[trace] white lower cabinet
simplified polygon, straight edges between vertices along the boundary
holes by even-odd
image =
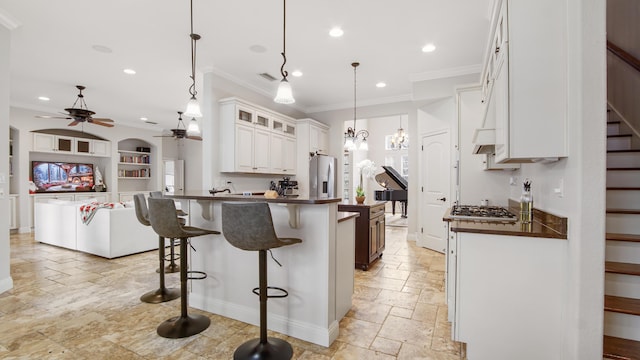
[[[452,339],[467,343],[467,359],[560,359],[562,354],[563,324],[563,309],[565,296],[566,278],[565,264],[567,248],[567,240],[532,237],[484,234],[460,232],[449,232],[446,270],[446,290],[449,320],[452,324]]]

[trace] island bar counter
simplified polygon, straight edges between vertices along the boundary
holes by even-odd
[[[268,325],[270,330],[327,347],[337,338],[339,331],[339,321],[345,315],[339,309],[341,304],[351,304],[352,287],[341,285],[354,283],[341,281],[340,276],[353,276],[353,272],[342,275],[337,269],[354,269],[354,257],[338,256],[354,246],[352,239],[337,236],[338,211],[336,206],[341,199],[289,198],[266,199],[261,195],[246,196],[225,194],[211,195],[206,191],[165,196],[188,203],[189,224],[193,226],[221,231],[221,203],[225,201],[269,202],[277,237],[302,238],[302,243],[272,250],[273,256],[282,266],[268,258],[268,285],[284,288],[290,295],[285,298],[271,298],[268,303]],[[191,291],[188,306],[255,325],[259,324],[259,298],[251,292],[258,284],[258,253],[238,249],[229,244],[222,234],[206,236],[190,239],[194,249],[189,255],[191,259],[190,270],[207,272],[207,279],[191,281]],[[355,221],[352,217],[346,221]]]

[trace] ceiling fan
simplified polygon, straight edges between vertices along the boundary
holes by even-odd
[[[186,127],[181,117],[183,113],[182,111],[178,111],[178,123],[175,129],[168,129],[173,133],[170,135],[166,135],[154,136],[157,137],[172,137],[176,139],[183,139],[183,138],[202,141],[202,137],[198,136],[189,135],[187,131]]]
[[[96,113],[87,108],[82,92],[86,87],[81,85],[76,85],[76,87],[79,91],[76,101],[73,103],[72,107],[64,109],[68,114],[61,113],[66,117],[52,116],[35,116],[38,118],[46,118],[61,119],[74,120],[67,126],[74,126],[85,122],[108,127],[113,127],[113,120],[106,118],[95,118],[91,117]]]

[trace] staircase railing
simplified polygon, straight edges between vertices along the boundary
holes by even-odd
[[[640,61],[635,57],[629,53],[619,47],[610,41],[607,41],[607,49],[612,53],[635,69],[635,70],[640,71]]]
[[[607,40],[607,50],[613,55],[624,62],[637,72],[640,73],[640,60],[610,41]],[[633,133],[636,137],[640,138],[640,130],[637,123],[634,127],[634,123],[629,120],[628,117],[623,115],[622,112],[611,103],[611,99],[608,99],[607,102],[608,107],[612,110],[623,123],[628,126]],[[621,103],[623,110],[631,110],[627,107],[631,104]],[[631,116],[634,112],[632,110]]]
[[[640,138],[640,133],[637,128],[635,128],[627,118],[622,115],[619,110],[618,110],[608,101],[607,103],[609,108],[615,113],[622,122],[624,122],[637,138]]]

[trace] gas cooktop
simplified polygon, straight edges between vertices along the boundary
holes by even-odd
[[[506,209],[507,208],[496,206],[486,206],[464,205],[454,205],[449,216],[454,219],[463,220],[488,221],[496,221],[513,222],[517,221],[517,216]]]

